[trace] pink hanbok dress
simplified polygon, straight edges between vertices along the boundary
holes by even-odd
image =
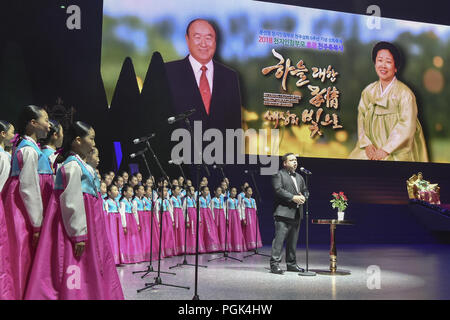
[[[106,232],[104,217],[102,213],[102,200],[97,189],[95,178],[95,173],[78,155],[71,153],[57,172],[54,191],[50,200],[45,217],[38,246],[25,297],[27,299],[92,300],[112,300],[124,298],[120,281],[116,270],[113,256]],[[75,244],[85,242],[84,252],[79,257],[75,255]]]
[[[33,233],[40,232],[45,211],[48,205],[49,200],[53,190],[53,174],[48,157],[44,155],[34,140],[28,136],[24,136],[13,152],[11,164],[11,173],[2,190],[2,197],[4,209],[6,226],[9,242],[9,260],[13,278],[14,288],[14,299],[23,299],[26,288],[30,270],[32,265],[35,253],[35,249],[32,245]]]

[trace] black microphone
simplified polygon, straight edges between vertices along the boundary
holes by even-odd
[[[175,116],[169,117],[167,121],[168,121],[169,124],[172,124],[178,121],[185,119],[193,114],[196,110],[197,109],[192,109],[185,112]]]
[[[300,171],[305,174],[310,175],[312,174],[312,172],[308,170],[303,167],[302,168],[301,166]]]
[[[143,155],[147,150],[147,148],[144,149],[139,151],[135,153],[130,154],[130,158],[134,158],[138,156]]]
[[[134,144],[138,144],[142,142],[144,142],[155,137],[156,135],[157,134],[154,133],[150,134],[150,135],[139,138],[134,139],[133,142]]]

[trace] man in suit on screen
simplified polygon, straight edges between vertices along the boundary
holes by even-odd
[[[193,108],[197,109],[190,118],[191,122],[201,120],[203,129],[216,128],[225,133],[225,129],[234,129],[241,128],[241,100],[238,75],[235,71],[213,59],[216,51],[216,43],[217,33],[215,28],[211,22],[201,19],[195,19],[188,24],[185,37],[190,54],[183,59],[166,63],[166,70],[171,92],[173,105],[176,113],[181,114]]]
[[[283,168],[279,170],[276,174],[272,176],[272,185],[274,192],[274,208],[275,236],[272,243],[272,250],[270,262],[271,273],[282,274],[283,270],[279,267],[284,241],[286,241],[286,257],[287,271],[302,272],[305,270],[297,265],[296,258],[296,250],[301,221],[303,218],[303,205],[306,200],[305,196],[308,192],[305,182],[302,176],[294,171],[297,169],[297,159],[295,155],[291,153],[287,153],[282,158]]]

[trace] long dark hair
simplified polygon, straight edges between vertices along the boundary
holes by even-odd
[[[23,107],[20,113],[18,122],[18,126],[17,130],[19,135],[22,136],[26,134],[26,128],[29,122],[34,119],[36,120],[41,117],[42,113],[44,110],[43,108],[33,105],[30,105]]]
[[[82,138],[87,136],[92,128],[92,126],[88,124],[81,121],[77,121],[73,123],[72,123],[64,137],[62,158],[65,159],[67,158],[71,150],[71,146],[74,140],[78,137]]]
[[[26,129],[28,124],[34,119],[36,120],[42,116],[42,111],[44,111],[44,109],[40,107],[33,105],[29,105],[24,107],[23,107],[19,115],[19,117],[17,125],[17,131],[19,135],[19,137],[15,143],[13,147],[13,152],[15,148],[19,143],[20,143],[26,133]]]
[[[49,121],[50,125],[50,130],[46,137],[47,138],[40,139],[41,146],[42,145],[47,145],[50,141],[54,133],[59,134],[61,129],[60,124],[57,120],[50,119]]]

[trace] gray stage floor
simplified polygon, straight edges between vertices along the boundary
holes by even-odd
[[[448,270],[450,263],[450,245],[338,245],[338,268],[351,271],[350,275],[303,277],[291,272],[280,275],[271,274],[268,269],[269,258],[261,256],[254,256],[246,259],[242,262],[221,259],[213,262],[206,262],[218,254],[199,255],[200,264],[207,265],[209,268],[199,268],[199,280],[198,293],[201,300],[215,299],[220,300],[259,300],[272,299],[277,300],[320,299],[450,299],[450,276]],[[191,300],[194,294],[194,267],[186,266],[169,270],[168,267],[183,261],[183,257],[171,257],[161,261],[161,271],[175,271],[176,275],[161,274],[163,282],[179,285],[190,286],[190,290],[161,286],[138,293],[135,291],[144,286],[144,282],[153,282],[156,273],[152,273],[143,280],[138,273],[133,275],[131,271],[144,270],[148,264],[144,263],[117,267],[126,299],[139,300]],[[329,258],[328,254],[329,246],[311,246],[309,255],[310,269],[328,269]],[[299,263],[304,268],[305,258],[305,248],[299,248],[297,255]],[[270,247],[260,249],[261,253],[270,254]],[[194,263],[196,257],[187,256],[188,263]],[[247,254],[240,253],[229,255],[240,258]],[[157,268],[157,261],[152,265]],[[281,265],[284,270],[286,265]]]

